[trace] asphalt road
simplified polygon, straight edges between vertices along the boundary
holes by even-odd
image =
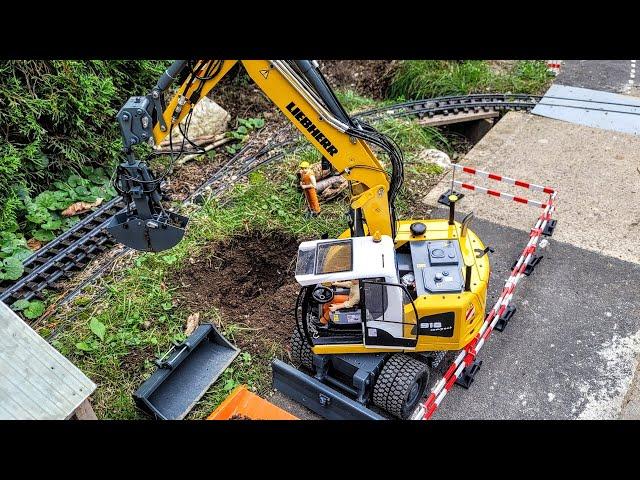
[[[640,265],[616,259],[551,239],[542,251],[544,257],[531,276],[523,279],[517,288],[513,303],[518,310],[504,332],[494,332],[478,357],[484,362],[470,390],[455,386],[444,400],[433,419],[540,419],[617,418],[635,367],[635,358],[640,346],[640,301],[637,280],[640,276]],[[525,232],[476,218],[472,227],[487,245],[493,246],[497,252],[491,256],[492,272],[489,303],[492,307],[500,292],[514,260],[518,257],[528,238]],[[443,217],[447,212],[443,210],[434,214]],[[532,211],[532,225],[536,218]]]
[[[631,60],[565,60],[555,81],[558,84],[605,91],[616,93],[626,93],[637,88],[638,82],[631,78]],[[633,84],[629,84],[629,80],[634,80]]]

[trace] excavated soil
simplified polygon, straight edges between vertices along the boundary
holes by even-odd
[[[283,232],[256,233],[242,237],[235,237],[207,245],[198,258],[189,259],[190,265],[169,282],[178,289],[176,297],[181,308],[186,308],[189,312],[206,311],[214,307],[220,308],[224,324],[230,323],[247,327],[250,334],[236,338],[239,348],[261,355],[274,344],[287,346],[294,323],[293,310],[299,287],[293,277],[299,240]]]

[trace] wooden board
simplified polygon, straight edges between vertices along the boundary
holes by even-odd
[[[499,112],[495,111],[480,111],[478,112],[467,112],[452,114],[446,116],[442,115],[435,116],[431,118],[424,117],[424,118],[418,120],[417,123],[424,126],[437,126],[474,121],[485,119],[495,118],[499,116]]]

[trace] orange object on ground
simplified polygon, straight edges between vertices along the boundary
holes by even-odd
[[[313,173],[310,169],[306,169],[301,171],[301,183],[306,186],[311,186],[308,188],[304,188],[303,190],[310,210],[318,214],[321,210],[315,186],[315,177]]]
[[[207,418],[207,420],[227,420],[231,419],[246,420],[298,420],[298,418],[264,399],[254,394],[247,389],[245,385],[239,385]]]
[[[349,295],[336,294],[333,299],[330,303],[323,304],[323,314],[321,319],[321,323],[325,325],[329,322],[330,314],[330,305],[343,303],[349,300]]]

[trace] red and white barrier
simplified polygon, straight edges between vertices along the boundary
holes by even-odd
[[[471,174],[483,178],[502,182],[535,191],[542,192],[548,194],[552,194],[556,191],[553,188],[535,184],[528,182],[497,174],[462,165],[458,164],[452,164],[452,167],[456,170]]]
[[[535,207],[546,208],[548,204],[539,201],[533,200],[528,199],[523,197],[517,196],[510,194],[463,182],[455,180],[454,179],[453,184],[458,186],[462,188],[487,194],[495,197],[502,198],[524,204],[530,205]]]
[[[505,311],[511,300],[516,287],[524,275],[524,271],[535,252],[542,233],[547,224],[550,220],[555,209],[555,202],[557,193],[554,189],[535,225],[530,231],[529,240],[507,280],[497,301],[487,315],[479,331],[470,343],[464,347],[438,383],[433,388],[424,403],[418,406],[410,419],[419,420],[427,420],[432,417],[446,395],[460,376],[465,368],[473,363],[478,353],[488,339],[496,324]]]
[[[557,75],[560,71],[560,69],[562,61],[560,60],[547,60],[546,62],[548,70],[555,75]]]

